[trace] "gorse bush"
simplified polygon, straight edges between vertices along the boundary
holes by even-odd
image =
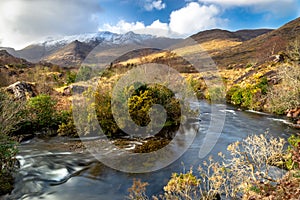
[[[267,93],[268,89],[268,83],[267,78],[263,77],[259,79],[258,79],[256,84],[247,84],[244,86],[240,86],[236,85],[230,88],[227,92],[226,98],[228,102],[242,107],[248,109],[261,110],[264,102],[264,97]]]
[[[110,89],[106,88],[105,84],[100,85],[95,94],[95,108],[97,115],[98,120],[101,127],[105,134],[109,136],[116,137],[123,135],[122,129],[127,128],[128,130],[130,124],[127,120],[133,121],[137,125],[142,127],[147,126],[150,122],[150,114],[157,114],[154,116],[160,116],[160,113],[155,113],[155,110],[152,109],[155,104],[163,106],[166,111],[167,117],[164,127],[167,129],[170,127],[179,126],[181,118],[181,110],[179,102],[175,97],[174,93],[164,86],[160,85],[144,85],[139,83],[135,83],[135,84],[128,87],[124,90],[122,94],[118,96],[115,100],[115,104],[118,108],[122,108],[127,107],[130,116],[131,117],[127,118],[128,114],[125,110],[119,109],[118,115],[114,116],[112,112],[111,101],[111,96]],[[118,118],[119,124],[116,123],[115,118]],[[156,126],[155,121],[154,126]],[[153,128],[155,127],[148,127]]]
[[[59,136],[77,137],[78,137],[77,131],[75,126],[74,121],[72,114],[72,109],[68,110],[70,111],[65,111],[61,112],[61,117],[60,121],[61,123],[59,124],[57,132]]]
[[[149,116],[149,112],[153,105],[156,104],[162,105],[167,111],[167,119],[165,125],[171,126],[174,125],[178,125],[180,122],[180,112],[181,114],[179,102],[174,98],[175,96],[173,92],[167,88],[163,86],[159,85],[144,85],[144,86],[137,88],[130,98],[128,102],[129,112],[134,122],[140,126],[145,126],[149,124],[150,120]]]

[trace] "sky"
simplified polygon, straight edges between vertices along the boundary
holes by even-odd
[[[45,38],[88,33],[94,33],[98,31],[110,31],[116,33],[125,33],[131,31],[138,33],[151,34],[168,37],[186,37],[201,31],[217,28],[233,31],[243,29],[270,28],[277,28],[290,21],[300,16],[300,0],[0,0],[0,46],[11,47],[19,49],[36,42],[45,40]]]

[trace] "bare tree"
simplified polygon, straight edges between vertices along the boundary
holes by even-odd
[[[8,135],[9,134],[13,131],[17,129],[18,125],[25,120],[24,116],[22,112],[23,111],[24,111],[25,102],[23,101],[16,101],[9,97],[4,91],[0,91],[0,134]]]

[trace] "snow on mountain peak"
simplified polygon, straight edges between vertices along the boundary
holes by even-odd
[[[147,35],[137,34],[133,32],[132,31],[124,34],[118,34],[105,31],[95,33],[83,34],[67,36],[52,38],[52,37],[45,39],[47,40],[38,44],[41,45],[48,47],[59,46],[68,44],[74,41],[84,42],[87,43],[96,41],[103,42],[110,44],[121,44],[138,43],[143,41],[149,39],[155,38],[157,36]]]

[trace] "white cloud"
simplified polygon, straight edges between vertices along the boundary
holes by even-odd
[[[166,8],[166,4],[162,2],[164,1],[161,0],[146,0],[145,5],[144,3],[144,8],[148,11],[152,11],[154,9],[158,10],[162,10],[162,9]]]
[[[133,31],[137,33],[144,34],[150,34],[160,36],[169,36],[169,28],[167,23],[163,23],[158,20],[154,21],[151,25],[147,26],[142,22],[127,22],[123,20],[120,20],[116,25],[104,24],[104,26],[98,30],[101,31],[108,31],[121,34],[126,33],[130,31]]]
[[[187,6],[176,11],[173,11],[170,16],[170,22],[169,26],[172,31],[184,35],[188,35],[192,33],[198,32],[202,30],[214,28],[221,24],[222,20],[222,19],[218,17],[221,13],[221,12],[216,6],[212,5],[207,6],[205,5],[200,5],[196,2],[192,2],[187,5]]]
[[[132,22],[132,23],[124,21],[125,20],[120,20],[116,25],[104,24],[103,28],[100,28],[99,31],[109,31],[115,33],[120,33],[118,34],[125,33],[131,31],[142,29],[146,28],[145,27],[144,23],[140,22]]]
[[[70,0],[66,1],[56,0],[0,0],[0,40],[2,41],[1,46],[12,46],[18,48],[20,48],[34,41],[40,40],[48,36],[76,34],[86,32],[93,32],[97,31],[98,23],[97,14],[101,12],[98,0]]]
[[[205,5],[200,5],[194,2],[190,2],[187,6],[175,11],[170,14],[170,23],[163,23],[158,20],[154,21],[151,25],[146,26],[143,22],[127,22],[121,19],[116,25],[106,24],[98,30],[102,31],[105,30],[110,31],[116,33],[125,33],[131,31],[133,31],[137,33],[159,35],[157,36],[174,37],[185,37],[203,30],[214,28],[218,26],[224,25],[227,21],[218,17],[221,12],[216,6],[212,5],[207,6]]]

